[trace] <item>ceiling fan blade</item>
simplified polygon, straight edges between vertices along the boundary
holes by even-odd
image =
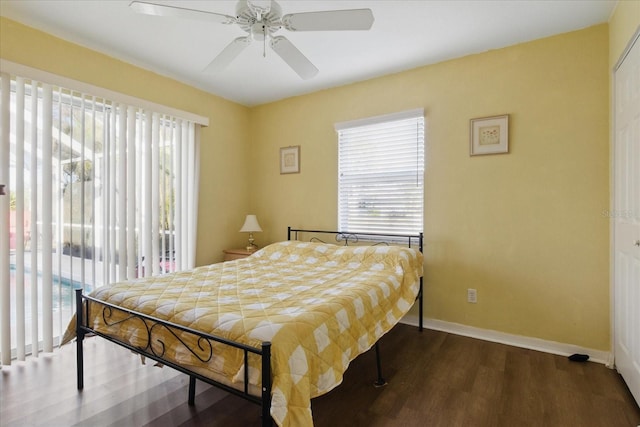
[[[141,1],[132,1],[129,6],[133,11],[143,14],[157,16],[168,16],[182,18],[204,20],[210,22],[214,22],[224,24],[232,24],[236,22],[236,18],[231,16],[205,11],[178,7]]]
[[[282,17],[282,22],[285,29],[292,31],[320,31],[343,30],[369,30],[374,22],[373,12],[369,9],[352,9],[350,10],[339,10],[288,14]]]
[[[245,37],[240,37],[235,39],[223,49],[221,53],[216,56],[205,68],[203,71],[207,73],[216,73],[224,69],[251,43],[251,37],[247,36]]]
[[[318,69],[287,39],[282,36],[272,37],[271,43],[271,47],[302,79],[306,80],[312,78],[318,73]]]

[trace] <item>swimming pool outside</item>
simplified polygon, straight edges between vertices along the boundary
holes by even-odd
[[[74,295],[74,289],[83,288],[81,278],[82,260],[76,257],[65,255],[58,256],[54,253],[54,271],[52,283],[53,323],[54,339],[56,343],[60,335],[65,329],[75,310]],[[20,284],[24,290],[24,305],[25,345],[30,346],[32,342],[32,333],[33,311],[32,296],[35,288],[37,295],[37,309],[40,313],[42,309],[43,281],[40,269],[32,270],[30,254],[26,252],[24,271],[24,282]],[[17,295],[18,286],[15,254],[10,255],[10,304],[11,346],[14,350],[17,345],[17,310],[18,306]],[[93,277],[100,280],[94,280],[98,287],[102,285],[102,262],[93,263],[92,260],[84,260],[85,276],[85,281],[84,289],[87,294],[95,288]],[[38,315],[39,340],[42,340],[42,316]]]

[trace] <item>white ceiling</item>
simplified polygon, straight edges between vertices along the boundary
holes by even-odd
[[[282,28],[276,35],[284,35],[320,69],[318,75],[309,80],[302,80],[268,47],[264,58],[262,43],[254,42],[225,70],[215,75],[202,73],[203,68],[234,38],[246,35],[240,28],[197,20],[150,16],[134,13],[129,7],[130,0],[0,0],[0,15],[191,85],[233,101],[250,106],[350,83],[446,60],[591,26],[608,21],[617,0],[508,0],[494,1],[376,0],[364,1],[330,0],[280,0],[283,14],[324,10],[370,8],[376,20],[370,31],[314,32],[290,32]],[[195,1],[187,0],[145,0],[235,16],[236,0]]]

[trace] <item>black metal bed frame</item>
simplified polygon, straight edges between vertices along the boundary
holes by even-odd
[[[188,405],[195,405],[195,393],[196,379],[217,387],[261,406],[262,427],[271,426],[272,420],[270,415],[271,399],[271,342],[263,342],[260,348],[249,346],[219,337],[117,306],[82,294],[82,289],[77,289],[75,293],[76,297],[76,323],[77,339],[76,343],[77,361],[77,389],[82,390],[84,386],[84,369],[83,342],[86,335],[91,334],[99,336],[134,352],[177,370],[189,376]],[[188,351],[201,361],[206,363],[213,357],[214,351],[212,342],[236,348],[244,353],[244,385],[242,390],[230,386],[197,373],[176,363],[163,358],[166,349],[165,344],[160,338],[154,338],[154,333],[163,328],[180,341]],[[136,346],[120,340],[91,328],[88,323],[90,311],[94,304],[101,311],[104,324],[109,326],[132,321],[137,322],[146,329],[146,344]],[[320,234],[334,234],[337,242],[342,242],[346,245],[363,240],[387,239],[387,241],[399,242],[406,241],[409,248],[415,241],[419,246],[419,251],[423,252],[423,234],[413,235],[404,235],[342,232],[318,230],[295,229],[288,226],[288,240],[294,235],[297,241],[299,233]],[[260,356],[262,373],[261,398],[250,393],[248,376],[249,368],[249,354]],[[376,353],[377,378],[373,385],[378,387],[386,384],[381,372],[381,363],[378,342],[374,345]],[[419,332],[423,331],[423,280],[420,276],[419,292],[416,299],[419,304]],[[190,347],[179,335],[188,334],[197,338],[197,348]],[[117,320],[113,318],[115,312],[124,313],[124,318]]]

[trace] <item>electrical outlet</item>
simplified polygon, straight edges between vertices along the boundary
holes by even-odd
[[[469,288],[467,291],[467,302],[472,303],[477,303],[477,290],[475,289]]]

